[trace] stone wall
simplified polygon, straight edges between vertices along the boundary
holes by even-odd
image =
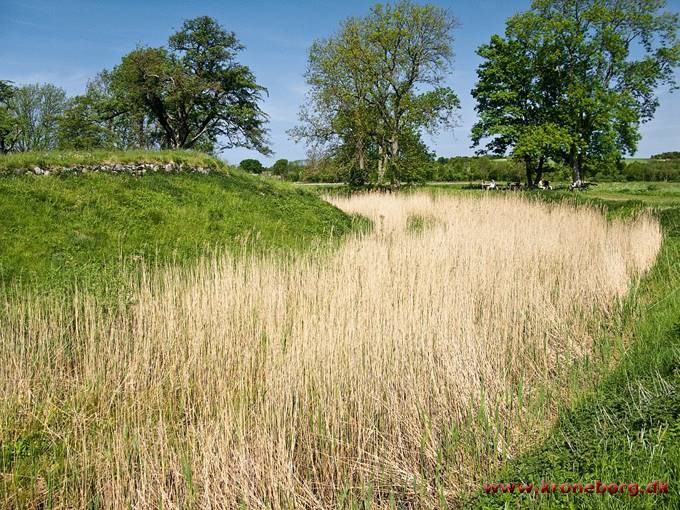
[[[82,174],[98,172],[119,173],[126,173],[134,175],[141,175],[152,172],[182,173],[195,173],[206,174],[214,169],[206,167],[197,167],[188,165],[184,163],[118,163],[112,164],[77,165],[58,167],[45,167],[35,166],[28,168],[14,170],[14,173],[19,174],[31,173],[37,175],[53,175],[65,173]]]

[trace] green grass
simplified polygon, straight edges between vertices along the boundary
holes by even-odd
[[[437,219],[433,217],[425,216],[417,214],[413,214],[408,216],[406,224],[406,230],[413,234],[421,234],[430,228],[436,225]]]
[[[569,184],[565,182],[553,182],[554,191],[542,191],[536,190],[523,193],[527,195],[534,196],[549,200],[560,200],[567,199],[572,200],[576,203],[592,202],[594,199],[606,202],[608,207],[628,207],[632,204],[623,204],[618,206],[613,202],[623,202],[636,201],[638,206],[653,206],[658,209],[678,206],[680,202],[680,182],[602,182],[586,191],[571,192],[567,190]],[[423,190],[431,192],[451,192],[474,195],[486,193],[506,193],[502,191],[486,191],[479,189],[467,189],[468,182],[452,182],[450,183],[429,183],[411,188],[414,191]]]
[[[680,208],[676,200],[676,207],[656,208],[666,235],[660,255],[652,271],[629,297],[623,324],[612,329],[629,339],[616,368],[562,412],[549,437],[542,443],[511,463],[489,483],[508,482],[530,482],[540,485],[541,480],[557,483],[588,483],[600,480],[607,483],[639,483],[640,487],[659,479],[669,483],[669,494],[641,494],[633,497],[628,494],[510,494],[488,495],[481,491],[465,506],[475,508],[670,508],[680,508],[680,494],[678,483],[680,476]],[[607,196],[613,190],[603,189],[591,194],[581,194],[569,200],[600,204],[613,215],[629,215],[650,204],[658,204],[653,189],[650,194],[638,193],[637,199],[624,202]]]
[[[9,175],[0,177],[0,284],[9,290],[26,288],[40,292],[67,292],[76,285],[97,292],[109,292],[128,280],[142,260],[150,264],[189,261],[211,249],[297,250],[304,249],[328,239],[342,236],[353,228],[354,219],[310,193],[285,184],[266,180],[234,169],[204,175],[192,173],[153,173],[142,176],[103,173],[63,174],[57,176]],[[222,163],[206,156],[188,153],[186,158],[193,158],[226,170]],[[151,156],[169,157],[179,154],[161,152]],[[28,161],[29,156],[21,155],[22,161]]]
[[[206,154],[200,152],[176,150],[151,151],[135,150],[127,151],[95,150],[93,151],[60,151],[38,152],[15,153],[0,155],[0,174],[9,174],[19,172],[36,166],[43,169],[104,164],[149,163],[167,164],[168,163],[183,164],[189,167],[202,167],[217,171],[227,171],[227,165],[223,162]]]
[[[636,200],[641,202],[642,204],[660,207],[673,207],[680,204],[680,183],[662,182],[614,182],[610,183],[602,183],[588,191],[584,192],[576,193],[581,195],[585,198],[597,199],[605,201],[623,201]]]

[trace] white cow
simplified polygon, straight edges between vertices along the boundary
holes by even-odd
[[[489,190],[495,190],[497,189],[497,185],[494,179],[493,179],[489,182],[482,182],[482,189]]]

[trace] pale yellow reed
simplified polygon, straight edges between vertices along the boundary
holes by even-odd
[[[52,490],[52,502],[59,508],[83,508],[95,495],[105,508],[273,508],[333,508],[347,503],[348,493],[387,508],[392,500],[418,508],[435,508],[443,499],[451,503],[483,473],[520,449],[532,428],[528,397],[550,384],[573,360],[591,351],[600,324],[615,312],[618,300],[653,262],[662,238],[658,222],[647,216],[611,223],[595,210],[532,203],[515,197],[458,198],[448,196],[369,194],[331,201],[344,210],[372,218],[374,231],[345,240],[338,249],[285,259],[273,257],[234,258],[228,255],[205,260],[193,269],[175,268],[145,280],[124,313],[104,313],[99,305],[81,297],[75,304],[39,303],[29,299],[9,310],[0,330],[0,380],[4,438],[23,430],[38,430],[51,443],[65,448],[60,454],[67,467]],[[549,402],[538,421],[550,422],[552,408]]]

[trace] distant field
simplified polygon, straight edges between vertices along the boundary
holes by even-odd
[[[664,207],[672,207],[680,204],[680,182],[601,182],[586,191],[568,192],[568,182],[552,182],[555,191],[534,191],[530,193],[541,194],[546,196],[555,195],[559,196],[578,197],[582,199],[596,199],[612,201],[620,201],[637,200],[645,204]],[[454,183],[428,183],[421,187],[427,189],[460,191],[471,192],[475,194],[486,193],[482,190],[467,190],[462,188],[469,186],[469,182],[456,182]]]
[[[631,182],[623,183],[602,183],[590,190],[583,193],[584,197],[590,197],[602,200],[622,201],[627,200],[638,200],[646,204],[657,206],[670,207],[677,206],[680,202],[680,183],[660,182],[649,183]]]
[[[554,191],[532,191],[531,193],[553,198],[561,196],[582,199],[595,199],[611,201],[639,201],[644,204],[662,207],[673,207],[680,204],[680,182],[604,182],[598,183],[587,191],[573,192],[568,191],[569,182],[552,182]],[[430,190],[444,191],[449,190],[474,196],[486,193],[497,193],[493,191],[486,192],[480,189],[465,189],[470,186],[470,181],[460,181],[458,182],[430,182],[423,185],[415,185],[407,191]],[[319,193],[342,193],[346,189],[343,185],[332,183],[302,184],[297,182],[296,186],[312,190]],[[502,191],[498,193],[506,193]]]

